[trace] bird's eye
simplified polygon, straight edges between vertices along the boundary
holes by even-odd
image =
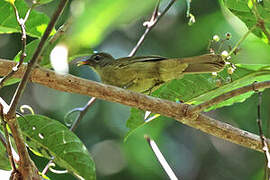
[[[102,59],[102,56],[98,55],[96,55],[92,58],[96,61],[98,61]]]

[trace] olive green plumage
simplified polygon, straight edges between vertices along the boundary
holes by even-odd
[[[159,56],[149,56],[131,57],[127,57],[115,59],[109,54],[105,53],[97,53],[88,57],[84,57],[82,61],[80,61],[80,65],[88,65],[92,67],[100,76],[103,83],[112,85],[128,89],[133,91],[145,93],[151,92],[156,89],[161,85],[173,79],[177,79],[181,78],[185,74],[208,73],[214,72],[218,72],[224,69],[225,62],[221,56],[212,54],[207,54],[199,56],[186,58],[167,58]]]

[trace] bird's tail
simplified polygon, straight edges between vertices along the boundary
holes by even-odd
[[[184,62],[190,65],[188,65],[188,66],[183,73],[187,74],[192,73],[192,74],[197,73],[203,73],[218,72],[223,70],[225,66],[225,62],[223,58],[219,55],[211,54],[204,54],[206,55],[196,56],[197,57],[184,58],[183,61]]]

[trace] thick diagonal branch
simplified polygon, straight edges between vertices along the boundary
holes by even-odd
[[[149,111],[173,118],[180,122],[189,126],[200,130],[204,132],[245,147],[259,151],[262,151],[260,137],[256,135],[216,120],[201,114],[192,116],[186,116],[186,110],[191,106],[148,96],[126,90],[116,87],[80,78],[70,75],[59,75],[50,70],[42,68],[35,68],[32,73],[30,79],[33,82],[58,90],[71,93],[76,93],[88,96],[95,97],[109,101],[115,102]],[[0,75],[4,75],[9,72],[9,69],[13,67],[15,63],[1,59],[0,60]],[[15,75],[16,78],[21,78],[26,67],[22,67]],[[255,84],[257,89],[270,87],[268,83],[264,86],[264,82]]]

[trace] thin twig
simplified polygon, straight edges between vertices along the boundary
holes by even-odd
[[[7,123],[1,118],[2,119],[2,123],[5,135],[6,143],[6,149],[8,154],[9,160],[11,164],[12,169],[13,171],[17,171],[17,170],[14,159],[13,157],[11,144],[9,134],[7,128]]]
[[[147,26],[146,30],[145,31],[141,37],[140,38],[136,45],[133,49],[129,55],[129,57],[131,57],[135,55],[139,48],[141,46],[145,39],[147,35],[155,26],[162,17],[163,15],[167,13],[167,12],[176,0],[171,0],[167,7],[165,8],[163,12],[159,14],[159,0],[158,3],[152,15],[150,20],[148,21],[146,26]]]
[[[94,98],[93,96],[88,102],[82,109],[79,114],[77,118],[72,125],[70,129],[70,131],[73,131],[74,132],[82,118],[83,118],[87,111],[92,105],[96,100],[95,96]]]
[[[66,117],[66,119],[68,115],[76,111],[79,111],[79,114],[69,130],[73,132],[74,132],[81,120],[84,116],[89,108],[91,107],[96,100],[95,96],[94,98],[93,96],[83,108],[79,108],[79,109],[77,108],[67,113]],[[51,163],[53,163],[54,157],[51,157],[51,159],[47,164],[44,169],[43,168],[42,174],[46,174],[49,169]]]
[[[232,126],[226,123],[221,122],[201,114],[199,114],[197,118],[192,116],[187,116],[187,109],[191,108],[191,106],[185,104],[181,104],[162,99],[152,97],[130,91],[120,88],[84,79],[70,75],[61,75],[57,74],[53,71],[43,68],[35,68],[31,76],[31,81],[61,91],[72,93],[76,93],[109,101],[123,104],[129,106],[135,107],[146,111],[146,110],[173,118],[178,121],[189,126],[209,134],[245,147],[259,151],[262,151],[260,137],[256,135]],[[12,68],[15,62],[0,60],[0,75],[10,72],[8,70]],[[266,81],[264,82],[259,82],[254,84],[255,89],[261,89],[270,88],[270,81]],[[13,75],[16,78],[22,78],[25,68],[21,67],[19,71]],[[242,92],[253,91],[253,88],[245,87],[249,90],[244,90]]]
[[[45,175],[49,169],[49,168],[51,165],[52,162],[53,164],[54,157],[52,157],[42,171],[42,174]]]
[[[11,165],[13,171],[17,171],[15,163],[12,152],[11,144],[10,143],[9,134],[7,129],[7,125],[5,121],[4,120],[4,108],[2,104],[0,104],[0,115],[1,123],[4,131],[5,137],[5,139],[0,133],[1,137],[1,141],[5,147],[7,151],[9,159],[9,161]]]
[[[263,150],[265,156],[266,166],[266,173],[265,175],[266,179],[269,179],[270,165],[270,155],[268,145],[266,141],[266,137],[264,136],[262,128],[261,113],[262,96],[262,92],[258,92],[258,97],[257,114],[257,121],[259,132],[260,137],[262,146],[262,150]]]
[[[60,27],[58,29],[56,33],[52,36],[48,42],[49,42],[49,43],[45,45],[45,48],[43,48],[43,49],[40,56],[39,56],[37,64],[41,64],[40,63],[45,55],[47,47],[46,49],[46,47],[52,45],[53,44],[59,41],[64,35],[67,31],[70,26],[71,26],[73,18],[71,17],[69,17],[65,23]]]
[[[168,176],[170,180],[178,180],[178,178],[177,177],[168,163],[165,158],[162,154],[154,140],[153,140],[147,135],[145,135],[145,139],[146,139],[152,151],[154,152],[155,156],[164,170]]]
[[[69,17],[64,24],[60,27],[59,28],[57,31],[49,41],[50,44],[53,44],[54,43],[64,35],[64,33],[66,33],[68,29],[68,27],[69,29],[71,25],[73,20],[73,17]]]
[[[232,55],[234,52],[240,45],[248,36],[256,27],[256,25],[255,25],[249,29],[241,38],[235,45],[228,54],[228,57]]]
[[[6,147],[7,145],[6,139],[5,138],[3,134],[1,132],[0,135],[0,140],[3,146]]]
[[[26,36],[27,38],[26,34],[25,23],[27,20],[31,12],[35,6],[36,5],[32,5],[32,6],[27,12],[23,20],[19,16],[18,10],[14,4],[12,4],[12,6],[14,10],[17,22],[19,25],[21,29],[22,37],[21,35],[22,46],[20,58],[19,62],[12,69],[12,71],[0,80],[0,88],[3,87],[5,81],[7,81],[20,67],[24,60],[26,56]]]
[[[270,81],[266,81],[262,82],[254,82],[253,84],[241,87],[223,94],[214,98],[210,100],[195,106],[194,106],[188,110],[188,113],[196,113],[201,112],[206,109],[214,105],[219,104],[219,103],[236,96],[246,93],[250,91],[254,91],[254,89],[259,90],[259,89],[263,89],[265,87],[270,87]]]
[[[268,40],[268,45],[270,42],[270,33],[265,26],[265,24],[264,20],[261,16],[257,7],[257,2],[254,0],[252,0],[252,2],[253,6],[252,11],[256,18],[257,23],[257,27],[259,27],[263,32],[267,38]]]
[[[30,76],[31,73],[34,67],[36,66],[38,58],[49,36],[54,27],[57,20],[61,14],[68,0],[61,0],[56,11],[54,13],[52,17],[50,22],[47,27],[35,52],[32,58],[28,64],[27,68],[23,77],[20,83],[17,88],[15,93],[12,99],[9,112],[11,114],[15,114],[16,108],[21,97],[23,93]]]
[[[268,40],[268,44],[270,44],[270,33],[265,26],[265,23],[263,19],[259,19],[257,23],[257,26],[260,27],[263,32],[267,38]]]

